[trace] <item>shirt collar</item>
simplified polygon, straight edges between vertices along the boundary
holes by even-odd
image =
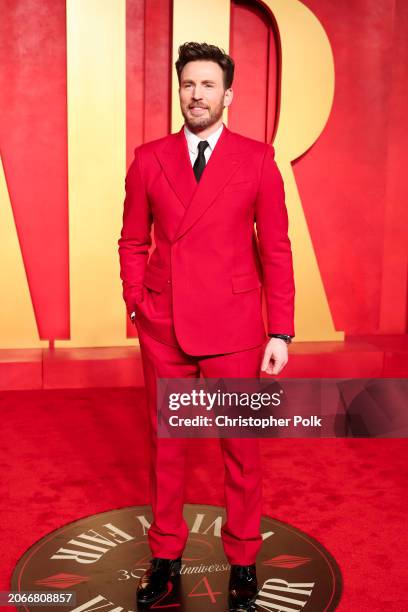
[[[186,125],[184,125],[184,133],[187,140],[188,148],[191,153],[197,154],[197,147],[199,142],[205,140],[209,143],[209,146],[212,152],[224,127],[223,122],[220,127],[206,138],[204,139],[199,137],[188,129]]]

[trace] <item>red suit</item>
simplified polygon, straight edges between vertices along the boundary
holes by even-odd
[[[227,377],[258,377],[266,338],[262,314],[261,287],[265,293],[269,333],[294,334],[294,285],[291,250],[287,230],[288,223],[282,179],[274,159],[274,147],[233,133],[225,125],[198,184],[194,175],[183,130],[137,148],[126,178],[126,194],[119,250],[123,293],[128,313],[135,311],[144,368],[145,380],[153,430],[153,449],[151,483],[151,498],[154,520],[148,534],[153,555],[166,558],[180,557],[189,534],[182,515],[185,440],[156,438],[156,377],[198,377],[200,370],[206,378]],[[245,565],[252,564],[261,545],[259,526],[261,511],[261,474],[257,439],[226,439],[220,439],[225,463],[225,493],[227,521],[222,530],[224,549],[230,563]],[[152,222],[154,226],[155,249],[148,262]]]

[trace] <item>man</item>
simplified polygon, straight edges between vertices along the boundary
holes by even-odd
[[[156,378],[198,378],[201,372],[205,378],[259,378],[260,370],[277,375],[288,361],[288,344],[294,334],[294,286],[292,260],[282,178],[274,160],[274,147],[230,132],[222,121],[223,109],[231,104],[234,61],[216,46],[190,42],[181,46],[176,64],[181,109],[185,122],[179,132],[137,147],[126,178],[126,194],[119,251],[124,298],[128,313],[138,330],[152,431],[151,498],[153,521],[147,534],[153,557],[150,566],[139,582],[137,594],[138,607],[152,604],[165,593],[168,580],[179,575],[182,555],[188,536],[188,527],[183,517],[183,492],[186,440],[157,438]],[[225,467],[225,494],[227,519],[221,531],[224,550],[231,567],[229,586],[229,610],[245,610],[257,595],[256,558],[262,542],[260,531],[261,507],[261,471],[258,438],[232,439],[220,439]],[[267,344],[261,308],[261,284],[266,296],[269,340]],[[154,227],[155,249],[148,260],[152,223]]]

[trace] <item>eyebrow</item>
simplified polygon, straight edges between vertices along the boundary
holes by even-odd
[[[193,83],[194,85],[194,81],[191,79],[186,79],[182,81],[182,84],[186,84]],[[215,81],[208,79],[206,79],[201,82],[203,83],[208,83],[215,84]]]

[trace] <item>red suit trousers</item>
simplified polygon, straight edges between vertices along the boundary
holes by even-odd
[[[151,447],[150,498],[153,516],[153,521],[148,531],[148,541],[153,556],[172,559],[182,556],[189,534],[189,528],[183,516],[185,472],[188,439],[157,438],[157,413],[156,378],[199,378],[200,371],[205,378],[259,378],[264,345],[238,352],[220,355],[194,356],[185,353],[180,346],[172,346],[158,341],[148,334],[138,324],[138,328],[151,430]],[[258,438],[220,438],[225,470],[224,490],[225,496],[226,520],[221,529],[221,537],[226,558],[230,564],[248,565],[254,563],[262,544],[260,530],[262,487],[262,476],[259,443]]]

